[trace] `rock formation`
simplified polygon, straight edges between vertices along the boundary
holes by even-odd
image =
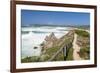
[[[53,47],[57,40],[58,40],[54,34],[53,32],[48,36],[46,36],[44,42],[42,44],[42,48],[47,49]]]

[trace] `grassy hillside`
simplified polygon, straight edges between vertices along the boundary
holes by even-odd
[[[75,33],[78,35],[77,44],[81,47],[80,50],[79,54],[81,58],[85,59],[89,59],[90,57],[90,33],[84,30],[75,30]]]
[[[83,30],[75,30],[75,33],[80,36],[85,37],[89,37],[90,35],[87,31]]]

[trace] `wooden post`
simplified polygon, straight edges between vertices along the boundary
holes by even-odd
[[[66,60],[67,54],[67,49],[66,45],[63,49],[64,61]]]

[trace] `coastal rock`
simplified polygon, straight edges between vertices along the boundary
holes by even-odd
[[[44,41],[42,45],[42,49],[43,48],[47,49],[53,47],[57,40],[58,40],[54,34],[53,32],[48,36],[46,36]]]

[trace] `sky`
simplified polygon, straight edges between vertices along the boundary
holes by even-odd
[[[68,24],[77,25],[90,25],[90,13],[75,12],[62,12],[58,11],[60,12],[56,11],[43,11],[29,10],[21,10],[21,22],[22,24],[20,25],[25,26],[32,24],[34,25],[35,24],[42,24],[40,25],[44,24],[48,24],[55,25],[55,24],[60,25],[70,25]]]

